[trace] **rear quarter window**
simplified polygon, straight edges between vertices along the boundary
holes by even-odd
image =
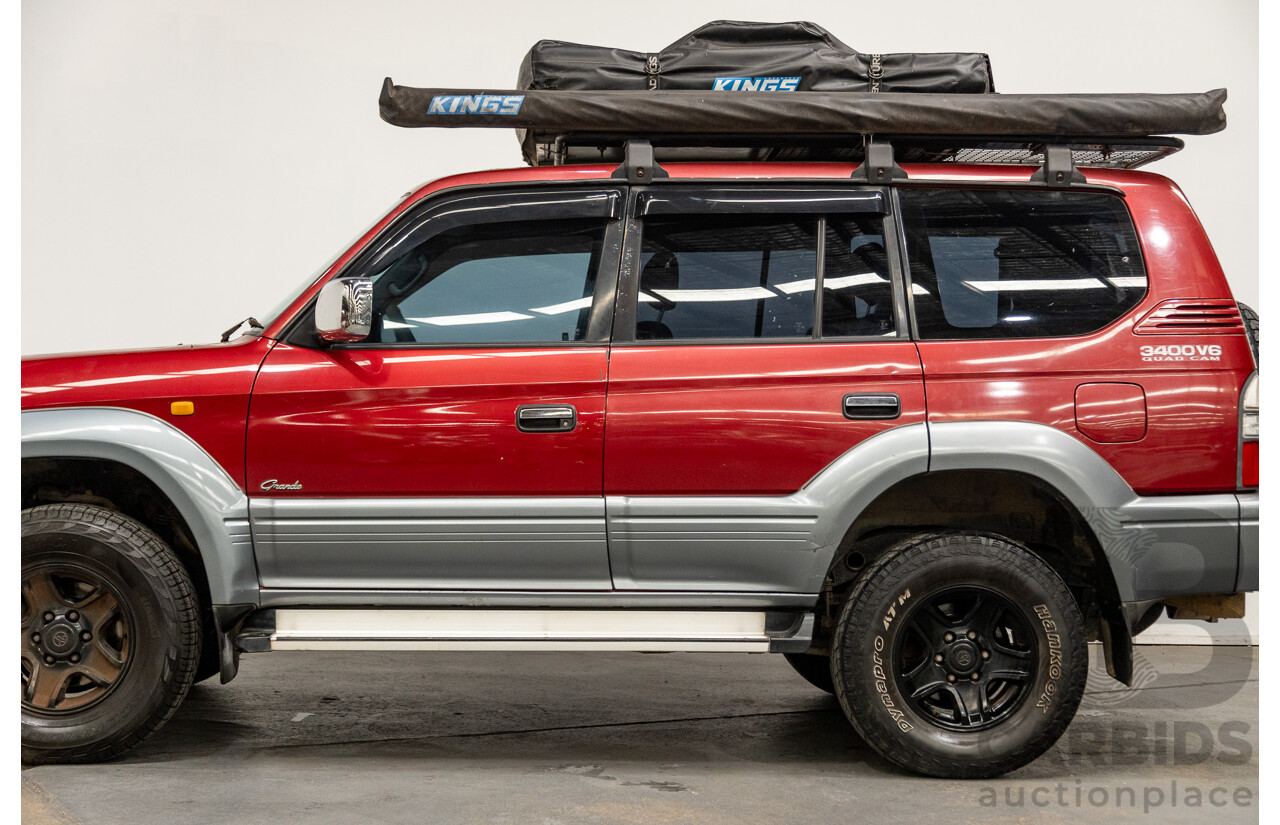
[[[1095,332],[1123,316],[1141,301],[1147,290],[1147,280],[1132,220],[1121,198],[1099,193],[903,188],[900,197],[917,330],[922,339],[971,339],[1075,336]]]

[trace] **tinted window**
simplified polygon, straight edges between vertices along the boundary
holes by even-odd
[[[815,301],[817,217],[682,216],[673,218],[653,217],[644,220],[636,332],[636,339],[793,338],[812,336]]]
[[[888,259],[881,228],[882,220],[879,215],[832,216],[827,219],[823,283],[822,335],[826,337],[839,336],[895,335],[893,296]]]
[[[602,220],[534,221],[488,224],[451,230],[430,238],[374,276],[374,327],[369,340],[382,342],[479,343],[579,341],[585,337],[604,229]]]
[[[938,190],[903,188],[900,193],[917,325],[921,338],[1005,338],[1078,335],[1099,330],[1138,304],[1148,287],[1133,223],[1121,199],[1103,194],[1046,191]]]

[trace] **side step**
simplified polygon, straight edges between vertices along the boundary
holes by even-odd
[[[813,613],[786,612],[672,611],[646,610],[362,609],[283,608],[259,611],[248,619],[236,640],[240,651],[305,650],[423,651],[428,650],[554,651],[735,652],[804,652],[811,642],[814,620]]]

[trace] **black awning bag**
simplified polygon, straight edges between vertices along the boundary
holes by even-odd
[[[931,95],[821,92],[727,94],[687,91],[509,91],[421,88],[394,85],[388,77],[380,95],[381,118],[400,127],[467,127],[524,129],[543,137],[568,134],[613,137],[678,135],[723,136],[779,136],[798,140],[822,136],[1030,136],[1123,139],[1172,134],[1210,134],[1225,128],[1225,88],[1197,94],[1053,94]]]
[[[811,91],[947,93],[988,93],[994,91],[989,57],[980,53],[934,53],[862,54],[849,47],[821,27],[809,22],[769,23],[718,21],[706,24],[655,54],[548,40],[535,43],[521,65],[517,87],[523,90],[586,91],[590,90]]]

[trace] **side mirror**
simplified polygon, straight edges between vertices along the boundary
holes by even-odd
[[[315,309],[315,321],[317,332],[323,340],[331,342],[353,342],[365,339],[371,331],[373,286],[371,280],[364,278],[346,278],[327,282],[319,294]]]

